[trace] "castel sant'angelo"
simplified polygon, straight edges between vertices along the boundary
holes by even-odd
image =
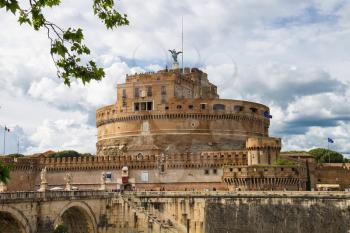
[[[11,179],[6,188],[10,190],[31,190],[59,188],[123,190],[310,190],[316,187],[317,183],[340,184],[341,189],[348,187],[349,170],[347,164],[317,165],[313,157],[307,154],[281,154],[281,139],[268,136],[271,117],[269,107],[262,104],[240,100],[220,99],[216,86],[209,81],[207,74],[196,68],[188,68],[180,69],[175,62],[174,67],[156,72],[126,75],[125,82],[117,86],[116,100],[114,104],[102,107],[96,111],[96,123],[98,132],[96,147],[96,156],[87,156],[50,158],[49,152],[19,158],[7,157],[0,158],[6,163],[12,164]]]

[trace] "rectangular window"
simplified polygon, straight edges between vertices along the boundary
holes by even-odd
[[[126,91],[126,89],[123,89],[122,92],[122,98],[127,98]]]
[[[148,86],[147,89],[147,96],[150,97],[152,96],[152,86]]]
[[[153,102],[147,102],[147,110],[150,111],[151,111],[153,106]]]
[[[238,106],[234,106],[234,112],[238,113],[239,112],[243,111],[243,106],[242,106],[236,105]]]
[[[134,103],[134,111],[140,111],[140,103]]]
[[[164,104],[168,101],[166,101],[166,96],[165,95],[161,95],[161,103]]]
[[[202,110],[205,110],[206,108],[206,104],[204,103],[202,104],[200,104]]]
[[[257,113],[257,108],[250,108],[251,112],[253,113]]]
[[[205,169],[204,172],[205,175],[209,175],[209,170],[207,169]]]
[[[113,172],[110,171],[106,172],[106,180],[107,182],[111,182],[112,180],[112,173]]]
[[[134,92],[134,96],[135,98],[139,98],[139,93],[140,91],[138,87],[135,87]]]
[[[149,180],[149,175],[148,171],[141,171],[141,181],[144,182],[148,182]]]
[[[161,95],[166,95],[166,87],[165,86],[161,86]]]
[[[225,110],[225,105],[221,104],[214,104],[213,106],[213,110]]]
[[[141,110],[144,111],[145,111],[147,106],[146,103],[147,102],[141,102]]]

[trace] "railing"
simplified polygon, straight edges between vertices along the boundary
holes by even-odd
[[[350,192],[332,191],[159,191],[142,191],[140,192],[124,192],[124,195],[128,196],[128,195],[140,198],[151,198],[155,197],[174,198],[182,197],[195,198],[232,198],[255,198],[283,198],[287,197],[294,198],[333,198],[350,199]]]
[[[148,198],[191,198],[265,198],[284,198],[288,197],[293,198],[320,198],[343,199],[350,199],[350,192],[332,191],[153,191],[125,192],[121,193],[93,190],[81,190],[79,191],[57,191],[35,192],[10,192],[0,193],[0,202],[22,201],[43,200],[66,199],[86,199],[107,198],[111,198],[124,196],[125,197]]]
[[[106,198],[115,196],[116,194],[103,191],[91,190],[82,190],[80,191],[57,191],[35,192],[8,192],[0,193],[0,202],[5,201],[13,201],[22,200],[24,201],[39,200],[64,199],[83,199],[90,198],[88,199],[101,198]]]

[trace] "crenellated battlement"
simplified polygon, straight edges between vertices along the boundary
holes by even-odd
[[[306,181],[306,170],[304,166],[292,165],[261,165],[239,166],[233,166],[224,166],[223,177],[223,181],[228,184],[231,190],[239,189],[242,190],[283,190],[287,188],[290,190],[294,190],[305,189]]]
[[[281,140],[280,138],[266,137],[251,137],[253,138],[248,138],[246,142],[246,146],[247,150],[251,151],[258,150],[267,150],[271,149],[280,151],[281,147]]]
[[[17,160],[10,158],[2,158],[2,161],[6,161],[7,164],[11,164],[15,170],[21,170],[33,169],[40,170],[45,167],[49,170],[75,170],[120,169],[124,166],[127,166],[131,169],[157,169],[161,161],[165,162],[168,168],[190,168],[213,167],[220,167],[227,164],[246,165],[246,151],[221,151],[219,152],[204,152],[197,154],[179,154],[173,155],[151,154],[142,154],[134,155],[124,154],[120,156],[89,156],[73,157],[51,158],[30,158],[32,157],[17,159]]]

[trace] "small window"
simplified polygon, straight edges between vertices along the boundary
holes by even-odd
[[[161,86],[161,95],[166,95],[166,87],[165,86]]]
[[[161,166],[161,172],[164,172],[165,170],[165,165],[163,163]]]
[[[230,172],[233,172],[233,168],[230,168]]]
[[[134,103],[134,111],[140,111],[140,103]]]
[[[164,104],[167,102],[166,99],[166,95],[161,95],[161,103]]]
[[[153,102],[147,102],[147,110],[150,111],[153,109]]]
[[[206,108],[206,104],[204,103],[205,104],[200,104],[202,110],[205,110]]]
[[[152,86],[148,86],[147,89],[147,96],[150,97],[152,96]]]
[[[238,168],[238,171],[241,172],[241,168]]]
[[[136,98],[140,97],[139,96],[140,91],[138,87],[135,87],[134,92],[134,97]]]
[[[204,172],[205,175],[209,175],[209,170],[207,169],[205,169]]]
[[[243,106],[237,105],[238,106],[234,106],[234,112],[238,113],[239,112],[243,111]]]
[[[177,109],[182,109],[182,105],[177,105]]]
[[[167,106],[165,106],[165,110],[169,110],[169,107]]]
[[[193,105],[189,105],[188,107],[189,109],[193,109]]]
[[[284,171],[284,168],[279,169],[282,171]]]
[[[213,169],[213,174],[217,174],[217,169]]]
[[[127,98],[126,91],[126,89],[123,89],[122,92],[122,98]]]
[[[250,108],[251,112],[253,113],[257,113],[257,108]]]
[[[214,104],[213,106],[213,110],[225,110],[225,105],[221,104]]]

